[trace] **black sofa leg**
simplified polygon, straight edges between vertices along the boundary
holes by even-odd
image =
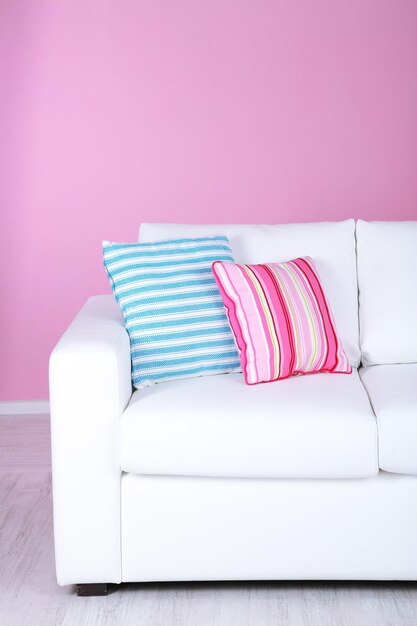
[[[108,583],[96,583],[94,584],[77,584],[76,586],[77,596],[81,597],[96,596],[104,596],[108,594]]]

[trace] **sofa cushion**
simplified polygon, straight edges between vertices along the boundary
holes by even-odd
[[[417,362],[417,334],[416,330],[417,310],[417,222],[367,222],[359,220],[357,224],[357,246],[360,313],[361,347],[364,364],[380,364]]]
[[[167,238],[205,236],[221,232],[228,236],[235,261],[239,263],[248,263],[253,264],[286,261],[297,257],[308,256],[313,258],[322,281],[324,289],[334,315],[339,335],[351,365],[357,367],[360,361],[355,242],[355,224],[353,219],[344,221],[316,223],[265,225],[193,225],[158,223],[145,223],[140,226],[139,241],[146,242]]]
[[[313,376],[299,376],[264,385],[246,386],[242,374],[230,374],[169,382],[135,392],[121,419],[121,466],[124,471],[139,474],[181,475],[236,477],[271,477],[330,478],[369,477],[378,473],[376,421],[365,390],[355,369],[351,376],[336,376],[326,373],[320,373]]]
[[[362,379],[377,417],[379,446],[379,464],[380,468],[390,472],[408,474],[417,474],[417,364],[395,364],[393,365],[380,365],[363,368],[360,373]]]

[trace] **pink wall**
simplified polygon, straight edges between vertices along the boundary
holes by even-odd
[[[417,1],[411,0],[67,0],[0,0],[0,110],[0,204],[2,220],[1,399],[47,399],[47,366],[49,351],[88,295],[110,291],[101,262],[101,239],[135,241],[139,221],[274,222],[342,219],[351,216],[369,219],[417,219]]]

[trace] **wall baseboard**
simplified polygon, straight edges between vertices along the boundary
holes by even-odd
[[[35,401],[0,401],[0,415],[8,415],[41,414],[48,414],[50,409],[49,406],[49,401],[33,400]]]

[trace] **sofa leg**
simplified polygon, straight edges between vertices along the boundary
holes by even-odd
[[[81,597],[96,596],[104,596],[108,594],[108,583],[96,583],[94,584],[77,584],[76,586],[77,596]]]

